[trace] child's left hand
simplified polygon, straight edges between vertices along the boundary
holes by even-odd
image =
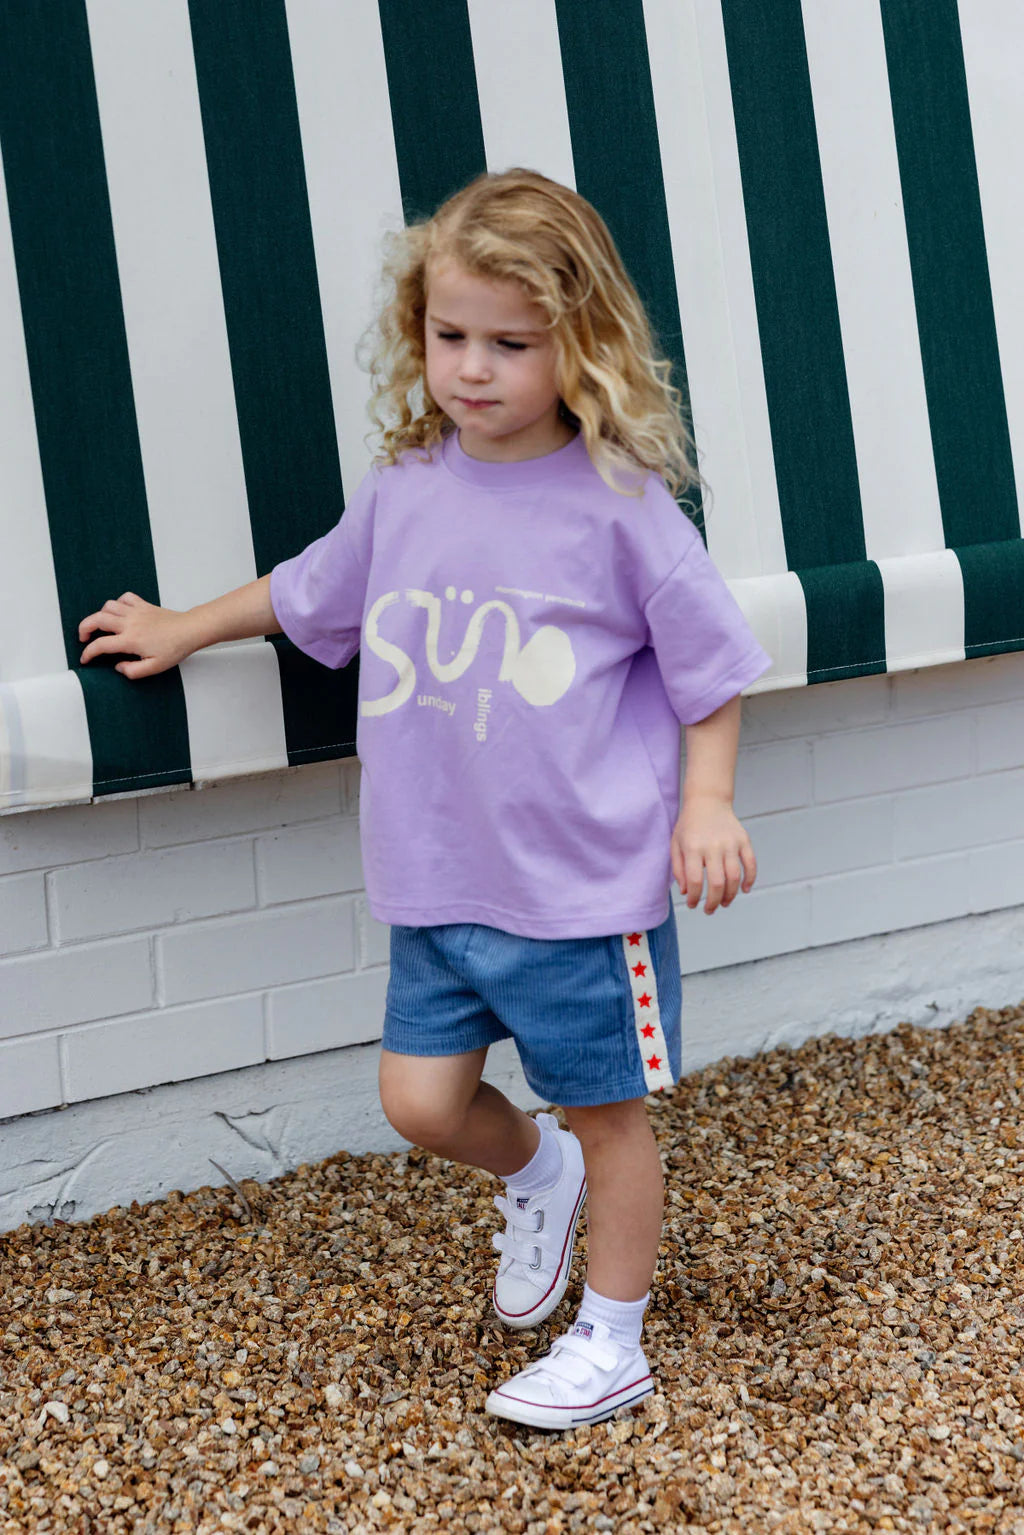
[[[708,891],[704,909],[708,915],[720,906],[729,907],[741,887],[745,893],[753,887],[757,870],[756,859],[746,831],[735,815],[728,800],[712,797],[698,797],[685,801],[671,837],[671,856],[673,875],[690,909],[700,903],[706,870]]]

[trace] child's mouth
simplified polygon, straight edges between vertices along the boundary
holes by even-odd
[[[468,408],[474,410],[479,410],[488,408],[499,402],[492,400],[474,400],[459,397],[459,403]]]

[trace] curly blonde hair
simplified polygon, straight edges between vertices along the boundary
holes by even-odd
[[[642,494],[637,468],[659,474],[677,497],[701,485],[692,437],[683,418],[681,392],[671,383],[671,363],[656,354],[647,317],[604,221],[589,202],[568,188],[532,170],[517,168],[498,174],[481,174],[426,219],[388,237],[384,273],[387,295],[372,338],[369,364],[372,380],[370,414],[381,435],[380,463],[392,463],[408,449],[432,449],[452,428],[452,422],[430,396],[425,377],[425,320],[430,266],[452,259],[476,277],[516,282],[544,312],[555,342],[556,374],[563,417],[579,427],[596,468],[611,487],[625,494]]]

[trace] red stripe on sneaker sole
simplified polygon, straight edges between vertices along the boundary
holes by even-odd
[[[589,1404],[565,1406],[560,1406],[541,1404],[517,1397],[506,1391],[501,1387],[495,1388],[493,1395],[505,1401],[515,1402],[532,1409],[538,1413],[568,1413],[585,1414],[606,1409],[613,1412],[628,1402],[612,1400],[638,1388],[650,1387],[653,1392],[653,1377],[648,1374]],[[639,1400],[651,1392],[643,1390],[630,1400]]]

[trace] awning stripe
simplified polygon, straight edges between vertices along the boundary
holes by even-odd
[[[343,484],[350,489],[360,482],[368,466],[368,376],[357,360],[357,348],[371,318],[379,278],[385,232],[402,228],[401,199],[379,16],[375,5],[339,6],[336,0],[288,0],[287,15],[312,232]]]
[[[189,781],[191,766],[181,677],[176,671],[163,674],[142,691],[103,664],[80,673],[77,623],[109,596],[131,587],[150,601],[159,601],[127,351],[84,2],[70,0],[59,8],[10,4],[0,7],[0,134],[43,481],[62,622],[66,662],[84,693],[92,748],[94,793],[104,794]]]
[[[697,104],[694,75],[703,83],[705,127],[699,115],[689,119],[692,132],[706,139],[706,153],[711,164],[718,236],[707,255],[724,288],[730,340],[720,325],[715,341],[733,361],[736,372],[736,396],[728,395],[720,407],[727,412],[738,397],[740,421],[731,430],[710,415],[711,403],[697,395],[693,402],[694,429],[702,468],[710,484],[710,508],[706,509],[708,549],[726,574],[739,579],[786,570],[786,555],[757,316],[723,19],[720,5],[703,0],[680,0],[691,21],[682,44],[694,50],[685,79]],[[749,480],[749,502],[730,471],[735,431],[742,433]],[[657,10],[666,29],[665,0],[648,0],[649,11]],[[703,282],[698,277],[690,303],[703,303]],[[650,50],[657,80],[661,53],[652,39]],[[680,300],[685,315],[685,285],[680,283]],[[699,203],[693,221],[696,227],[700,210]],[[700,374],[691,386],[700,389]]]
[[[795,569],[862,560],[865,554],[856,460],[814,118],[799,0],[773,0],[773,5],[752,5],[746,0],[723,0],[722,6],[765,379],[788,564]]]
[[[955,0],[933,0],[925,7],[912,0],[885,0],[881,11],[935,465],[947,546],[952,547],[1018,537],[1020,525],[989,277],[963,55]]]
[[[964,635],[966,656],[971,657],[1024,649],[1024,542],[1014,539],[985,545],[975,544],[959,547],[954,550],[963,572],[965,603]]]
[[[688,399],[686,364],[680,320],[642,0],[555,0],[577,189],[601,210],[648,312],[659,349],[673,363],[675,384]],[[700,494],[695,489],[688,499],[688,512],[699,526],[704,525]]]
[[[849,4],[847,0],[804,0],[802,10],[853,429],[856,446],[866,555],[871,558],[915,554],[940,547],[943,537],[916,321],[880,14],[876,4]]]
[[[492,0],[469,0],[468,7],[487,169],[500,172],[516,165],[535,169],[568,186],[576,185],[555,10],[550,0],[517,0],[516,5],[495,5]]]
[[[391,112],[405,215],[408,222],[430,215],[440,203],[487,167],[477,91],[467,0],[432,0],[432,4],[408,4],[406,0],[378,0],[389,86]]]
[[[189,11],[256,569],[258,575],[329,529],[341,515],[344,503],[284,2],[271,0],[255,8],[241,0],[190,0]],[[354,748],[354,670],[333,675],[278,636],[273,641],[281,668],[285,733],[290,763],[340,755]]]
[[[972,0],[959,13],[973,139],[975,148],[987,262],[992,293],[1000,366],[1017,486],[1024,484],[1024,289],[1021,247],[1021,166],[1019,146],[1024,142],[1024,91],[1021,86],[1024,55],[1024,9],[1017,0]],[[1024,529],[1024,502],[1018,497],[1022,533]]]
[[[18,285],[7,204],[3,162],[0,157],[0,460],[4,482],[0,494],[0,548],[9,557],[18,549],[19,579],[4,590],[0,606],[0,673],[6,681],[64,670],[66,662],[62,623],[40,461]]]
[[[182,610],[256,578],[188,17],[184,3],[144,9],[132,0],[88,0],[88,14],[126,329],[159,588],[165,605]],[[182,668],[193,771],[200,778],[225,763],[237,763],[236,771],[287,765],[279,674],[274,649],[259,640],[249,665],[238,667],[234,683],[224,686],[224,661],[190,659]]]
[[[807,669],[809,682],[825,676],[834,681],[886,671],[885,618],[882,580],[876,562],[864,560],[837,566],[821,566],[796,572],[803,588],[807,611],[808,652]]]

